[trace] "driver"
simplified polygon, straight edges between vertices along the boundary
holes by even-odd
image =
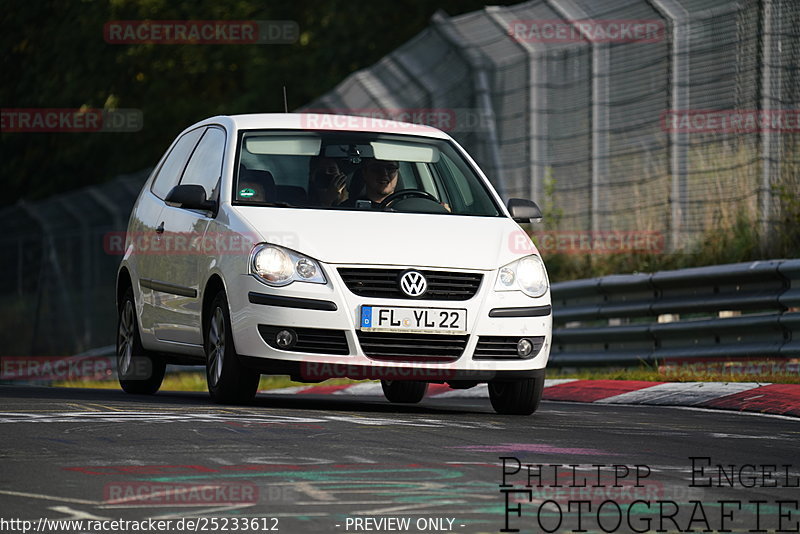
[[[393,161],[379,160],[371,158],[365,158],[359,170],[364,182],[364,189],[362,193],[355,191],[351,192],[355,194],[349,199],[339,205],[349,207],[355,207],[358,201],[371,201],[371,209],[376,209],[388,196],[395,192],[397,186],[399,173],[399,165],[397,161]]]

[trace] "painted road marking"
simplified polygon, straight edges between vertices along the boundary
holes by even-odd
[[[307,417],[272,415],[220,414],[216,413],[182,413],[168,414],[153,412],[54,412],[43,414],[0,412],[0,423],[90,423],[94,422],[111,423],[129,423],[133,422],[154,423],[236,423],[270,423],[295,424],[345,422],[369,427],[382,426],[400,426],[424,428],[457,428],[474,429],[496,427],[499,423],[492,421],[457,421],[427,417],[423,418],[408,417],[403,419],[390,418],[361,417],[353,415],[334,415],[324,414],[314,417]]]
[[[577,381],[555,385],[544,390],[543,399],[584,402],[595,402],[625,393],[642,389],[648,389],[656,386],[660,382],[608,380],[589,380],[587,381]]]
[[[430,396],[432,398],[440,399],[453,398],[488,398],[488,386],[485,384],[481,384],[472,388],[464,390],[452,390]]]
[[[101,411],[99,410],[90,406],[88,406],[76,403],[66,403],[67,406],[75,408],[79,410],[80,411]]]
[[[102,404],[94,403],[87,403],[88,406],[102,408],[110,411],[114,411],[121,412],[126,410],[118,408]]]
[[[55,506],[53,507],[48,507],[48,509],[67,515],[68,517],[59,519],[70,520],[108,520],[113,519],[110,517],[98,516],[82,511],[65,506]]]
[[[713,407],[733,411],[746,411],[762,414],[800,415],[800,384],[773,384],[718,382],[675,383],[642,381],[608,380],[546,379],[543,399],[553,401],[682,407]],[[373,396],[381,393],[377,384],[360,383],[344,387],[313,387],[288,388],[267,391],[267,393],[324,394]],[[436,399],[481,398],[489,397],[486,384],[463,390],[451,390],[445,385],[434,384],[429,388],[428,397]],[[750,391],[756,387],[758,391]]]
[[[707,402],[705,406],[725,409],[742,410],[800,416],[800,384],[765,384],[756,391],[730,394]],[[752,393],[759,393],[758,397]]]
[[[356,463],[369,464],[373,464],[377,463],[376,461],[369,459],[357,456],[352,455],[348,455],[343,458],[348,459]]]
[[[751,390],[758,387],[759,383],[731,383],[689,382],[687,383],[663,383],[635,391],[632,391],[596,401],[602,404],[635,404],[668,405],[676,404],[686,406],[702,405],[711,400],[727,395]]]
[[[403,478],[399,480],[373,483],[370,479],[377,475],[384,474],[391,474],[393,478],[398,479],[399,475],[412,477],[424,475],[425,480],[435,479],[440,480],[456,478],[463,476],[462,472],[451,469],[424,467],[407,468],[403,467],[376,469],[369,467],[361,469],[333,469],[301,471],[292,470],[284,471],[259,471],[204,473],[196,475],[190,475],[143,477],[139,480],[145,480],[157,482],[180,482],[190,480],[228,479],[272,477],[282,477],[292,482],[307,480],[318,482],[340,482],[344,480],[351,480],[354,475],[361,475],[360,481],[366,484],[373,484],[400,485],[412,483],[413,478]]]
[[[500,443],[502,444],[490,445],[452,446],[446,448],[464,450],[474,452],[506,453],[517,452],[531,452],[545,454],[588,455],[594,456],[603,455],[608,455],[612,456],[616,453],[589,448],[565,448],[554,446],[548,444],[530,443]]]
[[[383,394],[381,384],[376,382],[368,382],[366,383],[359,383],[351,386],[346,389],[335,391],[333,395],[347,395],[382,396]],[[313,391],[308,392],[313,394]]]
[[[214,513],[231,511],[246,508],[252,507],[253,505],[249,503],[243,504],[232,505],[202,509],[203,510],[194,510],[190,512],[185,510],[177,511],[175,512],[153,517],[153,519],[176,519],[202,516]],[[279,514],[270,513],[270,517],[279,516]]]
[[[266,394],[297,394],[309,389],[313,389],[313,386],[295,386],[293,387],[279,388],[275,389],[265,390],[259,390],[258,394],[259,393]]]
[[[383,395],[381,386],[379,382],[361,382],[330,392],[331,394],[338,395],[381,396]],[[456,390],[450,390],[443,392],[429,394],[428,398],[488,398],[488,389],[486,384],[480,384],[470,389]],[[317,394],[322,393],[326,386],[295,386],[283,388],[267,390],[260,390],[259,393],[284,395],[285,394]],[[564,379],[545,379],[545,388],[576,381],[579,379],[566,378]]]
[[[44,500],[48,500],[60,502],[67,502],[76,504],[93,505],[97,505],[102,503],[96,501],[92,501],[67,497],[60,497],[42,494],[22,492],[7,490],[0,490],[0,494]]]

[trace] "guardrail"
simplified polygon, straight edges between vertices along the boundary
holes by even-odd
[[[551,288],[554,316],[553,341],[550,366],[584,366],[629,365],[641,362],[652,364],[671,359],[730,358],[800,358],[800,259],[740,263],[643,274],[615,275],[553,284]]]

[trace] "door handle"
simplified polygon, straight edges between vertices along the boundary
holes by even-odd
[[[155,229],[156,233],[161,234],[163,234],[164,230],[165,230],[164,226],[164,222],[162,221],[159,226]]]

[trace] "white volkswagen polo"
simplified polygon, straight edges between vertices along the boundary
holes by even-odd
[[[423,399],[429,383],[446,383],[455,388],[468,388],[487,382],[492,405],[499,414],[531,414],[540,402],[551,340],[551,307],[548,278],[540,254],[518,224],[542,217],[538,207],[529,200],[511,199],[506,207],[471,157],[450,137],[437,129],[411,124],[358,117],[305,114],[260,114],[214,117],[191,126],[177,137],[144,185],[131,214],[117,282],[118,335],[116,347],[121,388],[130,393],[154,393],[161,385],[166,363],[206,365],[209,393],[216,402],[244,402],[256,395],[260,374],[288,375],[302,382],[317,382],[333,377],[380,380],[387,400],[412,404]]]

